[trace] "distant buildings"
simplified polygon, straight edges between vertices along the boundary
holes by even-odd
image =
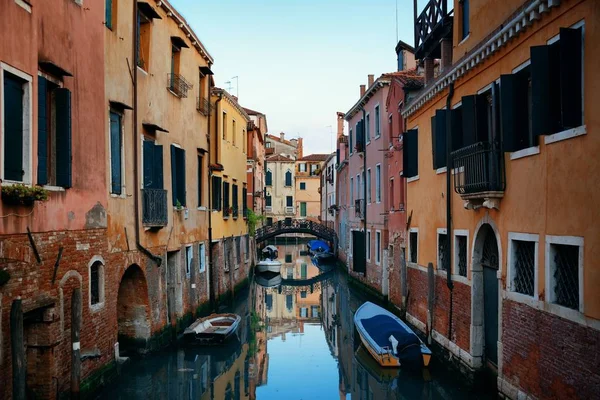
[[[318,221],[320,214],[320,175],[324,162],[328,156],[327,154],[313,154],[300,158],[296,162],[296,175],[295,180],[296,198],[295,202],[296,210],[296,218]]]

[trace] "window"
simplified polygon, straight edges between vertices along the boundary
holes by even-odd
[[[358,199],[362,199],[363,197],[363,193],[362,191],[360,175],[357,175],[356,178],[356,192],[357,190],[356,197]]]
[[[302,279],[306,279],[307,277],[307,264],[303,263],[301,265],[301,277]]]
[[[271,142],[267,142],[265,146],[267,148],[272,148],[272,144]]]
[[[377,164],[376,167],[376,202],[379,203],[381,202],[381,164]]]
[[[395,198],[394,187],[394,178],[390,178],[390,179],[389,200],[391,209],[394,210],[395,208],[395,201],[394,196]]]
[[[399,203],[398,210],[400,211],[404,211],[405,209],[405,187],[406,183],[404,179],[403,178],[403,174],[402,170],[399,174],[398,189],[399,187]]]
[[[223,184],[223,215],[224,217],[228,217],[230,213],[230,186],[229,182],[224,181]]]
[[[265,203],[266,207],[271,207],[272,205],[272,197],[269,195],[267,195],[265,199]]]
[[[286,254],[285,257],[285,263],[292,263],[292,254]]]
[[[288,311],[291,311],[293,308],[293,295],[289,294],[287,295],[286,296],[286,307]]]
[[[47,79],[43,76],[38,76],[38,170],[38,184],[44,185],[48,184],[54,186],[71,187],[71,92],[67,89],[60,87],[56,80]]]
[[[416,264],[418,263],[418,230],[415,228],[411,228],[409,236],[409,262]]]
[[[151,6],[148,5],[138,9],[137,23],[138,25],[138,33],[136,46],[137,48],[137,65],[145,71],[148,71],[149,61],[151,31],[153,14],[158,15]]]
[[[582,237],[556,236],[546,235],[546,301],[571,309],[583,312],[583,246],[584,242]]]
[[[376,250],[376,263],[379,264],[380,264],[381,260],[381,233],[380,231],[376,231],[376,244],[375,242]]]
[[[301,316],[306,318],[307,316],[307,308],[302,308],[302,314]],[[307,292],[305,291],[301,291],[300,294],[301,294],[301,298],[303,299],[307,298]]]
[[[220,211],[222,202],[222,177],[212,176],[212,202],[211,206],[213,211]]]
[[[394,134],[393,125],[393,117],[391,113],[388,118],[388,133],[390,145],[393,145],[394,141],[394,137],[398,135],[396,135]]]
[[[299,172],[306,172],[307,170],[307,164],[305,163],[300,163],[299,166]]]
[[[537,136],[533,134],[532,115],[532,102],[533,104],[532,91],[531,66],[527,65],[510,75],[502,75],[500,82],[501,112],[503,142],[504,150],[513,152],[538,145]]]
[[[203,156],[199,153],[197,157],[198,169],[198,182],[197,180],[198,188],[198,193],[197,191],[198,199],[198,205],[200,208],[203,204],[203,200],[202,196],[203,192],[203,177],[204,173],[203,160]]]
[[[174,94],[180,96],[182,95],[179,82],[180,64],[181,48],[178,46],[172,43],[171,48],[170,72],[169,79],[169,90]]]
[[[319,165],[317,164],[310,164],[310,175],[312,176],[316,175],[319,168]]]
[[[164,189],[163,163],[163,145],[156,145],[154,141],[150,140],[143,140],[143,165],[144,185],[144,189]]]
[[[371,237],[371,230],[367,231],[367,242],[366,257],[369,262],[371,259],[371,250],[372,246]]]
[[[271,294],[266,294],[265,297],[265,304],[268,312],[272,310],[273,302],[273,295]]]
[[[300,182],[299,186],[300,188],[300,190],[306,190],[306,183],[304,182]]]
[[[468,230],[455,230],[454,245],[454,273],[462,277],[467,277],[468,263],[468,253],[467,249],[468,237]]]
[[[116,0],[105,0],[105,24],[108,29],[112,30],[113,28],[115,8],[115,4]]]
[[[367,203],[371,203],[372,194],[371,187],[371,169],[368,169],[367,172],[366,179]]]
[[[249,260],[250,256],[250,237],[248,233],[246,236],[245,234],[245,256],[246,260]]]
[[[185,150],[171,144],[171,168],[172,190],[172,196],[173,206],[177,207],[186,206],[186,180]]]
[[[414,178],[418,177],[418,129],[411,129],[404,133],[403,138],[404,143],[403,148],[403,176],[406,178]]]
[[[380,108],[378,104],[375,108],[375,138],[379,138],[381,135],[380,116]]]
[[[234,146],[236,146],[237,140],[236,120],[234,118],[232,121],[232,142]]]
[[[223,140],[227,140],[227,113],[223,112],[222,115],[222,134]]]
[[[300,216],[302,217],[306,217],[307,215],[307,203],[305,202],[301,202],[300,205]]]
[[[199,257],[199,264],[198,262],[199,268],[199,272],[201,273],[206,271],[206,247],[204,243],[199,243],[199,247],[198,251]]]
[[[185,249],[186,259],[186,276],[190,276],[193,263],[193,248],[191,245],[187,245]]]
[[[291,171],[288,170],[285,174],[285,186],[288,187],[292,186],[292,175]]]
[[[448,237],[446,229],[438,228],[437,233],[437,270],[447,271],[449,265],[447,256],[448,256],[447,250],[448,248]]]
[[[239,212],[239,198],[238,185],[236,184],[232,184],[232,199],[233,217],[237,219]]]
[[[370,143],[370,114],[366,114],[365,127],[365,139],[367,144]]]
[[[273,218],[271,217],[267,217],[267,226],[272,226],[273,224]]]
[[[350,202],[353,203],[354,203],[354,179],[352,176],[350,179]]]
[[[469,24],[469,0],[459,0],[459,4],[461,17],[461,40],[464,40],[469,34],[470,27]]]
[[[349,129],[349,137],[348,135],[349,141],[349,154],[352,154],[353,152],[353,130],[351,129]]]
[[[246,155],[247,151],[247,140],[246,131],[244,128],[242,131],[242,143],[243,151]]]
[[[293,274],[294,270],[293,267],[288,267],[287,270],[287,279],[293,279],[294,275]]]
[[[319,306],[315,305],[311,305],[311,317],[314,318],[319,318]]]
[[[508,236],[509,240],[508,261],[508,290],[517,293],[537,298],[536,288],[537,286],[537,277],[538,251],[539,235],[515,233],[510,232]]]
[[[247,188],[244,183],[244,186],[242,190],[242,205],[241,205],[244,219],[245,218],[247,218],[248,214],[248,210],[247,201],[248,203]]]
[[[89,303],[91,307],[102,305],[104,302],[104,267],[103,262],[99,260],[95,257],[91,264],[89,268],[89,278],[90,282],[89,297]]]
[[[286,196],[286,207],[293,207],[293,196]]]
[[[124,175],[122,166],[123,152],[122,123],[122,115],[114,111],[110,111],[110,154],[111,184],[110,189],[112,194],[122,194],[123,188],[123,175]],[[38,171],[38,183],[40,180],[40,174]],[[38,133],[39,131],[39,124],[38,126]]]
[[[268,169],[266,173],[265,180],[265,185],[268,186],[272,186],[272,171]]]

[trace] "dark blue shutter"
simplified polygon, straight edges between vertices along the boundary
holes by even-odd
[[[4,146],[4,178],[8,180],[22,181],[24,172],[23,167],[23,84],[19,79],[8,73],[4,73],[4,133],[5,137]]]
[[[112,30],[112,0],[105,0],[105,23],[106,27]]]
[[[406,131],[404,135],[403,158],[403,176],[406,178],[410,178],[418,175],[418,131],[415,129]]]
[[[153,174],[153,188],[160,189],[164,189],[163,154],[163,145],[154,145],[153,157],[154,159],[153,165],[154,169]]]
[[[446,110],[436,110],[436,114],[434,118],[432,118],[432,127],[433,131],[432,133],[433,163],[434,169],[442,168],[447,165],[446,158],[446,136],[447,128],[446,130],[447,115]]]
[[[452,147],[452,151],[455,151],[463,147],[462,122],[462,107],[458,107],[458,108],[451,110],[451,127]]]
[[[242,210],[244,213],[248,209],[247,188],[244,187],[242,190]]]
[[[265,181],[266,186],[271,186],[272,184],[272,172],[268,170],[267,169]]]
[[[181,149],[182,148],[177,148],[177,177],[178,183],[177,181],[178,198],[180,202],[183,206],[186,206],[186,178],[185,155],[185,150]]]
[[[285,185],[287,186],[291,186],[292,184],[292,175],[290,171],[287,171],[285,175]]]
[[[551,50],[550,46],[535,46],[530,48],[531,62],[532,94],[532,127],[534,136],[549,134],[553,133],[556,123],[552,123],[553,116],[550,115],[551,103],[550,86],[558,84],[551,79]]]
[[[221,185],[220,178],[216,177],[212,177],[212,201],[211,208],[214,210],[220,210],[221,208],[221,198],[220,200]]]
[[[117,194],[121,194],[122,188],[121,171],[122,173],[121,164],[121,151],[122,147],[121,138],[121,117],[116,113],[110,111],[110,140],[111,162],[111,193]]]
[[[286,199],[286,206],[288,207],[292,207],[293,205],[293,197],[291,196],[287,196]]]
[[[154,175],[154,144],[152,141],[144,140],[143,143],[143,188],[155,188]]]
[[[477,131],[477,123],[476,96],[474,95],[462,97],[462,117],[463,139],[463,146],[467,147],[476,143]]]
[[[178,173],[177,168],[178,167],[177,162],[177,148],[171,144],[170,150],[171,160],[171,170],[172,192],[172,203],[175,207],[177,203],[178,189],[177,184],[178,186],[177,173]]]
[[[518,76],[513,74],[511,75],[501,75],[500,80],[501,123],[502,139],[503,150],[506,152],[510,152],[517,151],[519,148],[518,132],[519,128],[517,125],[517,107],[518,101],[516,97],[518,80]]]
[[[197,162],[198,174],[197,178],[198,190],[197,194],[198,196],[198,206],[202,206],[202,185],[203,179],[202,175],[203,171],[203,158],[200,154],[197,157]]]
[[[354,152],[353,145],[353,136],[354,134],[352,130],[350,130],[349,135],[349,152],[350,154]],[[356,127],[355,130],[357,130]]]
[[[56,185],[68,188],[72,187],[72,138],[71,115],[71,92],[65,88],[59,88],[54,91],[55,95],[56,117]]]
[[[561,28],[559,45],[560,51],[560,90],[561,106],[562,128],[567,129],[577,127],[583,124],[582,117],[582,34],[581,29],[575,29]]]
[[[272,206],[272,197],[270,196],[266,196],[265,201],[265,206],[269,207]]]
[[[339,165],[340,161],[340,151],[339,146],[336,150],[336,166]]]
[[[47,113],[48,109],[47,98],[47,94],[48,88],[47,81],[43,76],[38,76],[38,147],[37,154],[38,158],[37,175],[37,184],[44,185],[48,183],[48,117]]]

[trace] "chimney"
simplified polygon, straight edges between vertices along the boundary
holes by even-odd
[[[283,141],[285,140],[285,134],[284,132],[280,132],[280,140]]]
[[[299,159],[303,157],[303,138],[299,137],[301,138],[298,138],[297,149],[297,159]]]
[[[425,84],[426,86],[433,82],[434,78],[434,59],[429,57],[428,57],[424,59],[425,79]]]
[[[341,112],[337,112],[337,137],[338,139],[342,137],[344,132],[344,120],[345,114]]]
[[[360,97],[364,96],[364,95],[366,91],[365,85],[360,85]]]
[[[441,40],[441,71],[447,71],[451,67],[452,63],[452,38],[445,38]]]
[[[368,86],[366,86],[370,88],[373,85],[374,81],[374,76],[373,74],[369,74],[368,77]]]

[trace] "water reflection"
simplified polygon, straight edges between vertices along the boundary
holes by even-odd
[[[306,248],[302,243],[291,246],[278,246],[282,268],[278,283],[275,276],[257,277],[247,291],[240,293],[235,303],[228,310],[242,316],[238,339],[217,347],[180,347],[149,356],[126,364],[119,379],[102,393],[98,398],[128,399],[284,399],[383,399],[462,399],[487,397],[467,391],[455,377],[434,361],[430,369],[416,374],[396,369],[382,369],[361,345],[353,325],[353,312],[368,298],[349,287],[345,276],[335,271],[323,272],[312,263],[309,256],[300,253]]]

